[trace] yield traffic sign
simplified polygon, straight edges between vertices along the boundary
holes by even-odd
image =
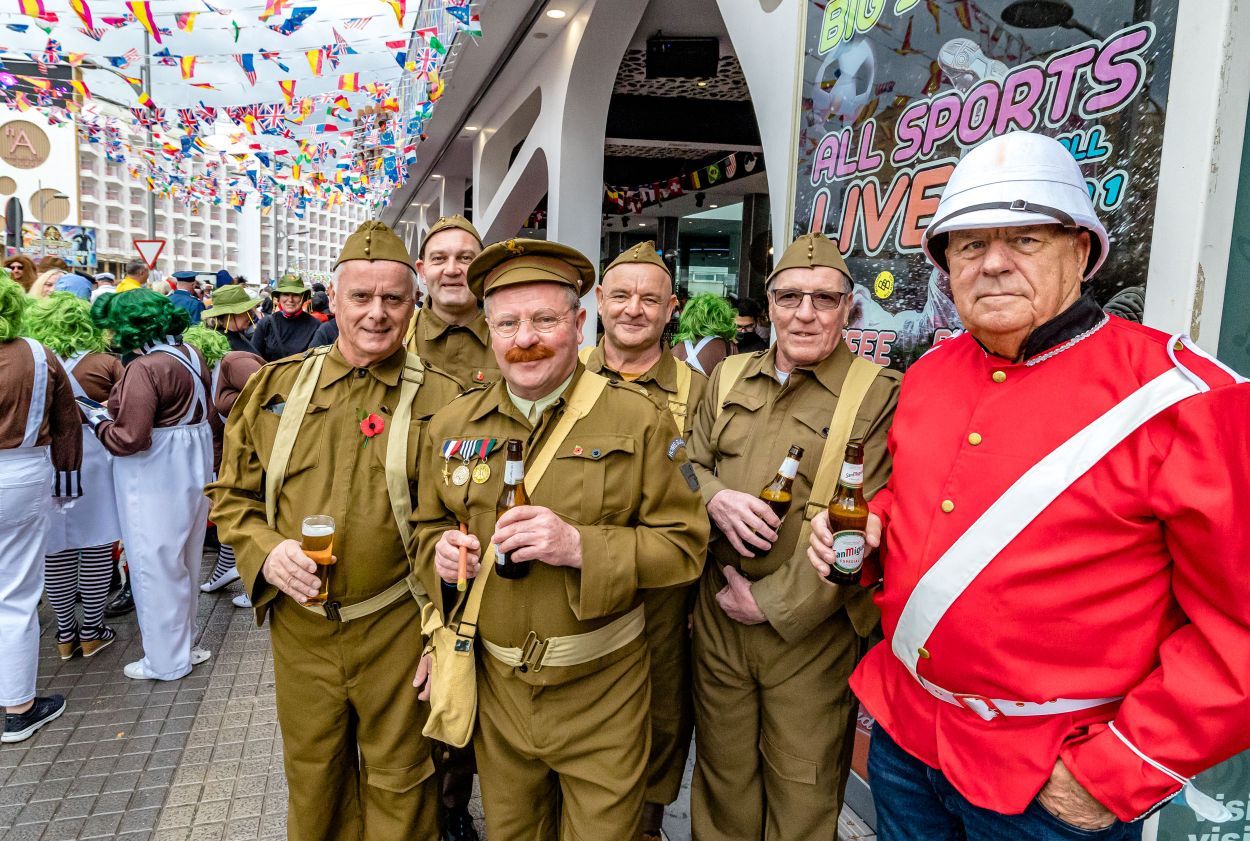
[[[150,269],[154,269],[156,262],[165,246],[166,241],[162,239],[134,239],[134,244],[141,258]]]

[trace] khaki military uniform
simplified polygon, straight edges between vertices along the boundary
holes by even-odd
[[[688,619],[696,588],[689,586],[646,591],[644,597],[651,680],[651,748],[647,768],[646,803],[669,805],[677,799],[687,760],[694,728]],[[679,405],[677,366],[684,364],[663,348],[660,360],[650,369],[630,381],[646,390],[661,408],[673,412],[675,421],[683,414],[682,435],[688,437],[695,408],[708,384],[706,376],[691,369],[689,392],[684,406]],[[602,342],[586,356],[586,369],[615,380],[622,379],[621,374],[607,367]]]
[[[775,348],[754,354],[739,380],[723,394],[719,394],[719,366],[695,411],[689,451],[706,503],[724,488],[755,494],[774,477],[791,444],[806,450],[792,488],[793,504],[771,552],[752,558],[740,557],[715,528],[694,614],[694,692],[698,746],[692,796],[692,829],[697,841],[835,838],[848,767],[855,706],[847,682],[861,652],[862,640],[877,622],[866,590],[828,586],[808,563],[805,546],[797,545],[803,517],[839,393],[853,356],[841,342],[830,357],[811,370],[795,369],[784,385],[776,375]],[[899,374],[885,370],[875,379],[856,415],[850,437],[865,443],[865,492],[869,496],[884,485],[890,471],[885,438],[896,405]],[[753,583],[751,592],[768,621],[746,626],[728,617],[714,599],[726,583],[723,567],[732,566]]]
[[[275,362],[256,373],[243,391],[227,426],[219,479],[208,487],[220,536],[235,548],[238,569],[256,609],[258,623],[270,615],[279,723],[283,733],[289,794],[288,835],[292,840],[430,838],[436,837],[436,802],[429,742],[420,735],[427,710],[410,685],[422,648],[418,605],[409,595],[370,615],[342,623],[298,604],[265,581],[260,569],[271,550],[287,537],[299,539],[302,518],[314,514],[331,514],[337,525],[333,550],[338,559],[329,580],[330,598],[347,608],[378,595],[409,575],[410,565],[387,492],[384,463],[393,435],[407,435],[407,474],[416,493],[417,459],[428,417],[459,394],[455,380],[426,366],[407,430],[387,424],[379,435],[367,440],[360,429],[360,414],[377,413],[387,422],[395,412],[407,356],[403,348],[369,368],[352,367],[335,346],[328,352],[294,445],[276,503],[276,527],[268,527],[265,508],[266,476],[280,419],[301,367],[301,358]]]
[[[468,325],[452,325],[444,321],[427,305],[418,309],[414,314],[405,339],[407,349],[416,354],[424,361],[451,375],[459,384],[462,390],[494,383],[500,379],[500,372],[490,344],[490,332],[484,316],[480,311]]]
[[[685,483],[667,454],[677,428],[640,388],[614,383],[606,387],[592,410],[576,422],[529,499],[532,505],[548,507],[579,531],[584,568],[576,570],[534,562],[527,577],[512,581],[493,576],[486,582],[478,626],[482,646],[524,647],[528,641],[584,634],[613,624],[642,609],[640,589],[682,585],[698,577],[709,531],[700,498]],[[525,841],[626,839],[637,833],[643,802],[648,747],[649,683],[645,637],[640,635],[598,658],[572,666],[510,666],[483,650],[478,665],[479,714],[474,739],[489,841]],[[579,365],[563,395],[533,423],[514,405],[503,382],[465,395],[435,415],[422,442],[422,476],[438,476],[443,469],[442,444],[451,439],[521,439],[527,459],[532,458],[550,435],[584,369]],[[436,480],[424,486],[414,517],[418,574],[431,592],[439,585],[432,558],[441,534],[463,522],[485,547],[493,534],[503,474],[503,449],[489,457],[490,480],[458,486]]]

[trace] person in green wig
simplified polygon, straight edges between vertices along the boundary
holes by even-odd
[[[114,349],[122,353],[127,366],[109,398],[106,412],[88,412],[88,419],[101,443],[115,456],[113,471],[119,518],[129,566],[144,652],[143,658],[125,666],[124,674],[131,679],[175,680],[188,674],[194,665],[206,661],[211,653],[193,646],[201,559],[209,505],[202,489],[212,479],[212,434],[210,428],[209,369],[202,355],[180,338],[189,325],[189,316],[163,296],[143,288],[101,296],[92,306],[93,321],[110,334]]]
[[[737,334],[735,308],[724,297],[711,293],[704,293],[692,297],[683,308],[674,340],[673,355],[704,375],[708,375],[722,359],[737,352],[734,342]]]
[[[84,430],[82,475],[84,483],[91,491],[72,507],[53,509],[45,557],[47,598],[56,615],[58,652],[64,661],[79,653],[90,658],[113,642],[117,634],[102,621],[114,569],[113,546],[121,537],[113,478],[113,458],[86,425]],[[68,376],[75,396],[106,404],[113,388],[122,376],[123,367],[117,356],[107,352],[104,336],[92,319],[90,303],[68,292],[57,292],[29,304],[23,316],[22,332],[55,352]],[[79,602],[82,606],[81,621],[76,613]]]

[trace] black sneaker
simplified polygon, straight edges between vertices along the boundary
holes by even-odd
[[[60,717],[66,709],[66,701],[62,695],[52,695],[48,697],[36,697],[31,708],[25,712],[20,714],[6,713],[4,733],[0,738],[0,742],[7,743],[21,742],[29,738],[41,727]]]
[[[480,841],[473,820],[466,807],[444,809],[443,814],[443,826],[441,836],[441,841]]]

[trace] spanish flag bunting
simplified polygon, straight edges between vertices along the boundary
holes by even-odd
[[[181,30],[189,33],[193,31],[196,16],[199,12],[186,12],[176,14],[176,21],[177,27]]]
[[[182,78],[184,80],[189,80],[194,74],[194,69],[196,61],[196,56],[180,56],[179,61]]]
[[[324,63],[324,52],[320,48],[306,51],[306,56],[310,67],[315,76],[321,76]]]
[[[76,53],[72,52],[67,55],[67,61],[71,67],[76,67],[81,65],[88,55],[87,53]]]
[[[146,0],[127,0],[126,6],[158,45],[162,43],[160,31],[155,21],[150,2]]]
[[[210,90],[217,90],[213,84],[207,83],[191,83],[191,86],[196,88]]]
[[[341,75],[338,82],[338,89],[343,91],[352,92],[359,91],[360,87],[359,72]]]
[[[43,17],[46,13],[43,0],[18,0],[18,9],[21,14],[37,18]]]
[[[279,85],[288,106],[293,103],[296,84],[296,79],[288,79],[286,80],[279,80]]]
[[[281,14],[284,6],[287,0],[266,0],[265,10],[259,16],[259,20],[264,21],[268,20],[268,18],[277,14]]]
[[[402,28],[404,16],[406,12],[406,0],[382,0],[390,6],[396,18],[398,26]]]
[[[70,0],[70,4],[72,9],[81,19],[85,27],[89,30],[94,28],[93,17],[91,12],[85,0]]]
[[[138,101],[141,106],[154,110],[156,108],[155,104],[149,95],[145,92],[140,92],[138,96]]]
[[[44,78],[21,75],[17,77],[35,88],[44,91],[51,91],[52,87],[52,82]]]

